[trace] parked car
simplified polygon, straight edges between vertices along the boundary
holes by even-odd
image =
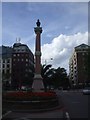
[[[23,86],[21,88],[22,91],[31,91],[33,89],[31,87]]]
[[[88,87],[84,89],[83,90],[83,94],[88,95],[90,95],[90,86],[88,89]]]

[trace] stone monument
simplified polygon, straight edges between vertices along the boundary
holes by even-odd
[[[39,18],[36,23],[37,27],[34,28],[34,30],[36,35],[36,39],[35,43],[36,41],[35,46],[35,71],[34,80],[32,85],[33,91],[43,91],[40,89],[44,89],[43,80],[41,74],[41,42],[40,38],[41,40],[42,27],[40,27],[40,23],[41,24],[39,20]]]

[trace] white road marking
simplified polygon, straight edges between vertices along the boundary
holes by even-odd
[[[77,103],[76,104],[81,102],[75,101],[71,102],[73,103]]]
[[[66,119],[69,120],[70,120],[70,117],[68,112],[66,112]]]
[[[2,114],[2,118],[6,116],[7,115],[13,111],[9,111],[7,112],[3,115]]]

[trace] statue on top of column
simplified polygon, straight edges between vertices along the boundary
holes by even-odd
[[[39,18],[36,23],[38,28],[39,26],[40,28],[40,24],[41,24],[39,20]]]

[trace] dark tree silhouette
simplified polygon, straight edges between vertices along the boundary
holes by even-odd
[[[51,64],[47,65],[43,65],[42,67],[41,74],[42,75],[45,88],[45,91],[47,91],[47,86],[49,86],[49,90],[52,85],[54,88],[57,88],[61,86],[62,87],[66,89],[68,87],[70,87],[69,78],[68,78],[66,70],[63,68],[58,67],[57,69],[52,68],[52,65]]]

